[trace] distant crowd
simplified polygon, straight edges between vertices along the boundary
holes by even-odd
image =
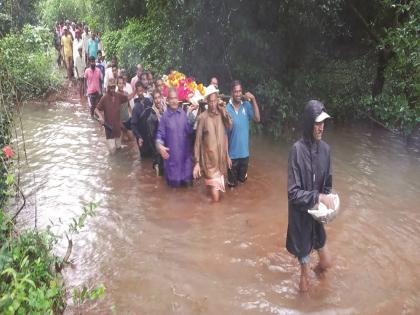
[[[91,117],[98,120],[104,127],[107,145],[111,154],[120,149],[123,141],[127,142],[136,141],[142,159],[150,158],[157,175],[164,175],[168,184],[174,187],[191,185],[194,178],[204,177],[212,200],[219,201],[221,192],[225,192],[225,182],[232,187],[246,181],[249,161],[249,120],[260,121],[259,108],[255,97],[249,92],[243,94],[241,81],[232,81],[230,99],[226,104],[219,96],[218,81],[216,77],[211,78],[201,101],[180,102],[176,89],[166,87],[163,78],[155,78],[152,71],[144,70],[141,64],[136,65],[136,75],[129,80],[127,71],[119,68],[118,59],[114,56],[107,62],[105,56],[100,33],[90,31],[88,25],[66,21],[56,24],[54,41],[58,54],[57,62],[66,68],[67,78],[75,81],[81,98],[87,97]],[[169,70],[169,76],[174,71]]]
[[[136,67],[136,75],[129,80],[127,72],[119,67],[117,58],[113,56],[106,62],[100,34],[93,31],[83,24],[66,21],[55,26],[55,43],[58,54],[57,62],[65,66],[69,80],[75,77],[81,98],[87,97],[91,117],[98,120],[104,127],[106,141],[111,155],[120,149],[122,141],[136,142],[141,159],[150,159],[157,176],[164,175],[169,186],[175,187],[191,185],[194,179],[203,176],[211,198],[216,202],[220,200],[221,192],[225,192],[225,178],[229,186],[234,187],[247,180],[249,159],[249,124],[251,120],[260,122],[260,113],[256,98],[249,92],[244,93],[241,82],[236,80],[231,83],[230,95],[226,104],[220,96],[217,77],[211,78],[210,83],[202,92],[203,99],[199,102],[193,98],[181,103],[179,91],[162,78],[155,78],[152,71],[145,71],[140,63]],[[332,178],[330,148],[322,139],[325,120],[330,118],[321,102],[313,100],[307,103],[303,117],[304,128],[303,137],[294,144],[289,154],[288,169],[288,197],[289,217],[286,247],[298,260],[301,266],[300,291],[308,291],[310,254],[313,249],[318,251],[319,263],[313,270],[318,274],[324,273],[332,264],[326,244],[326,233],[322,223],[314,219],[307,211],[318,207],[321,202],[329,209],[334,209],[334,200],[331,194]],[[168,71],[168,77],[179,75],[177,71]]]

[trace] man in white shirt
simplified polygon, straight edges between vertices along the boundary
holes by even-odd
[[[78,51],[79,47],[83,48],[83,42],[82,37],[80,31],[76,31],[75,33],[75,37],[73,41],[73,55],[75,58],[78,54]]]
[[[83,51],[82,46],[80,46],[76,55],[75,56],[74,66],[75,70],[75,74],[77,81],[78,86],[79,84],[79,93],[81,100],[84,94],[84,75],[86,67],[86,63],[83,54],[82,49]]]
[[[136,76],[133,77],[130,82],[133,90],[137,89],[136,88],[136,84],[140,77],[143,72],[143,68],[141,64],[137,64],[136,71]]]
[[[85,62],[87,62],[88,57],[87,55],[88,51],[87,47],[88,43],[88,41],[90,38],[88,26],[85,26],[84,31],[82,35],[82,44],[83,50],[82,52],[85,57]]]
[[[120,72],[120,76],[122,76],[124,80],[125,85],[124,89],[124,93],[125,92],[129,95],[133,93],[133,90],[131,84],[127,82],[128,78],[127,72],[123,69],[121,69]],[[129,101],[129,102],[131,109],[132,110],[134,107],[134,98]],[[129,112],[131,113],[131,111]]]
[[[104,81],[104,89],[106,90],[108,84],[108,80],[113,77],[116,81],[120,74],[118,70],[118,60],[116,56],[113,56],[111,60],[111,66],[109,67],[105,70]],[[116,72],[116,73],[113,72],[117,71]]]

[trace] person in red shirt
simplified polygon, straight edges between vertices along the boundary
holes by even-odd
[[[91,56],[89,59],[89,68],[86,69],[84,74],[87,94],[88,104],[89,104],[90,112],[92,118],[94,117],[95,109],[100,97],[101,89],[101,82],[100,84],[101,77],[101,73],[100,69],[96,67],[95,57]]]
[[[120,118],[121,106],[125,103],[129,102],[130,99],[134,97],[135,93],[128,95],[129,96],[116,92],[116,81],[114,78],[110,78],[108,82],[107,92],[102,97],[97,105],[95,109],[95,113],[98,117],[99,122],[105,127],[105,133],[107,141],[107,145],[109,150],[112,155],[116,150],[121,148],[121,123]]]

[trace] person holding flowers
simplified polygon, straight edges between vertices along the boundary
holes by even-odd
[[[164,160],[165,177],[168,185],[174,187],[187,186],[192,184],[192,167],[191,144],[191,136],[193,132],[193,121],[188,120],[187,113],[178,106],[178,96],[177,91],[171,87],[168,91],[167,103],[168,107],[161,117],[156,137],[156,147]]]
[[[205,178],[205,183],[210,189],[212,200],[217,203],[220,199],[220,191],[225,193],[225,176],[227,172],[228,160],[228,147],[227,130],[232,126],[232,120],[226,110],[225,105],[218,97],[218,91],[212,84],[207,88],[205,96],[209,108],[199,116],[194,149],[194,156],[195,164],[193,172],[194,178],[199,178],[203,174]]]

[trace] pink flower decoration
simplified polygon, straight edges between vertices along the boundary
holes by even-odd
[[[14,154],[13,150],[8,146],[4,146],[2,150],[6,157],[8,158],[12,158]]]
[[[186,80],[187,85],[191,84],[194,80],[190,77],[189,76]]]

